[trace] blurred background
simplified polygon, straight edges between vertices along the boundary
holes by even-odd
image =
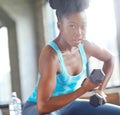
[[[0,0],[0,105],[5,103],[9,103],[11,96],[11,92],[15,91],[20,99],[21,99],[23,103],[25,102],[32,91],[37,79],[38,67],[38,58],[42,48],[50,41],[54,39],[58,34],[58,30],[56,24],[57,20],[55,15],[55,11],[51,9],[49,5],[47,0]],[[119,18],[120,10],[120,0],[90,0],[90,7],[86,10],[87,20],[87,28],[86,39],[93,41],[102,47],[106,48],[112,52],[115,57],[115,66],[113,74],[107,86],[106,91],[108,94],[109,101],[116,104],[120,105],[120,16]],[[93,58],[92,57],[89,61],[87,68],[87,75],[95,68],[101,68],[102,64],[103,63]],[[3,113],[6,115],[9,113]]]

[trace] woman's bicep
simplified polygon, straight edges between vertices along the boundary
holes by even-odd
[[[47,56],[45,54],[45,56],[43,55],[40,60],[39,64],[40,78],[38,85],[37,97],[37,101],[38,103],[40,102],[44,102],[48,101],[50,97],[51,97],[56,85],[56,77],[57,69],[57,65],[58,59],[57,61],[56,54],[55,56],[53,52],[52,54],[54,55],[51,55],[51,51],[49,55],[49,52]]]
[[[56,83],[56,79],[55,76],[48,75],[48,76],[41,75],[40,82],[39,80],[38,86],[37,97],[38,103],[40,100],[40,102],[44,101],[43,102],[48,100],[52,95],[53,92],[55,88]]]

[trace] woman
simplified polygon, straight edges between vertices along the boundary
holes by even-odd
[[[100,106],[96,108],[90,105],[88,101],[77,99],[88,91],[94,88],[98,87],[97,92],[103,97],[103,92],[109,80],[113,70],[114,62],[112,54],[106,50],[99,47],[97,45],[86,40],[85,39],[86,19],[84,10],[88,7],[88,0],[49,0],[50,6],[54,9],[56,9],[56,13],[58,21],[57,23],[59,31],[59,35],[54,40],[44,47],[40,55],[39,62],[39,71],[38,82],[36,85],[32,94],[29,98],[24,106],[23,111],[23,115],[43,115],[41,114],[50,115],[74,115],[72,114],[79,115],[94,115],[92,114],[99,115],[104,115],[107,113],[110,115],[116,115],[120,114],[120,107],[111,104],[107,104]],[[87,79],[81,87],[81,83],[80,85],[81,78],[85,76],[87,60],[92,56],[104,62],[103,66],[103,70],[105,74],[105,78],[102,84],[96,84],[92,83],[88,77]]]

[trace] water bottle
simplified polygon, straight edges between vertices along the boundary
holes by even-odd
[[[17,96],[16,92],[12,92],[10,104],[9,102],[9,115],[22,115],[22,106],[21,101]]]

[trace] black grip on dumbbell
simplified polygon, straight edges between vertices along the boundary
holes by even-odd
[[[96,94],[90,97],[90,102],[89,103],[93,106],[95,107],[105,104],[105,101],[103,97],[98,94]]]
[[[103,71],[100,69],[94,69],[91,73],[89,77],[92,82],[96,84],[98,83],[102,83],[104,79],[105,75]]]

